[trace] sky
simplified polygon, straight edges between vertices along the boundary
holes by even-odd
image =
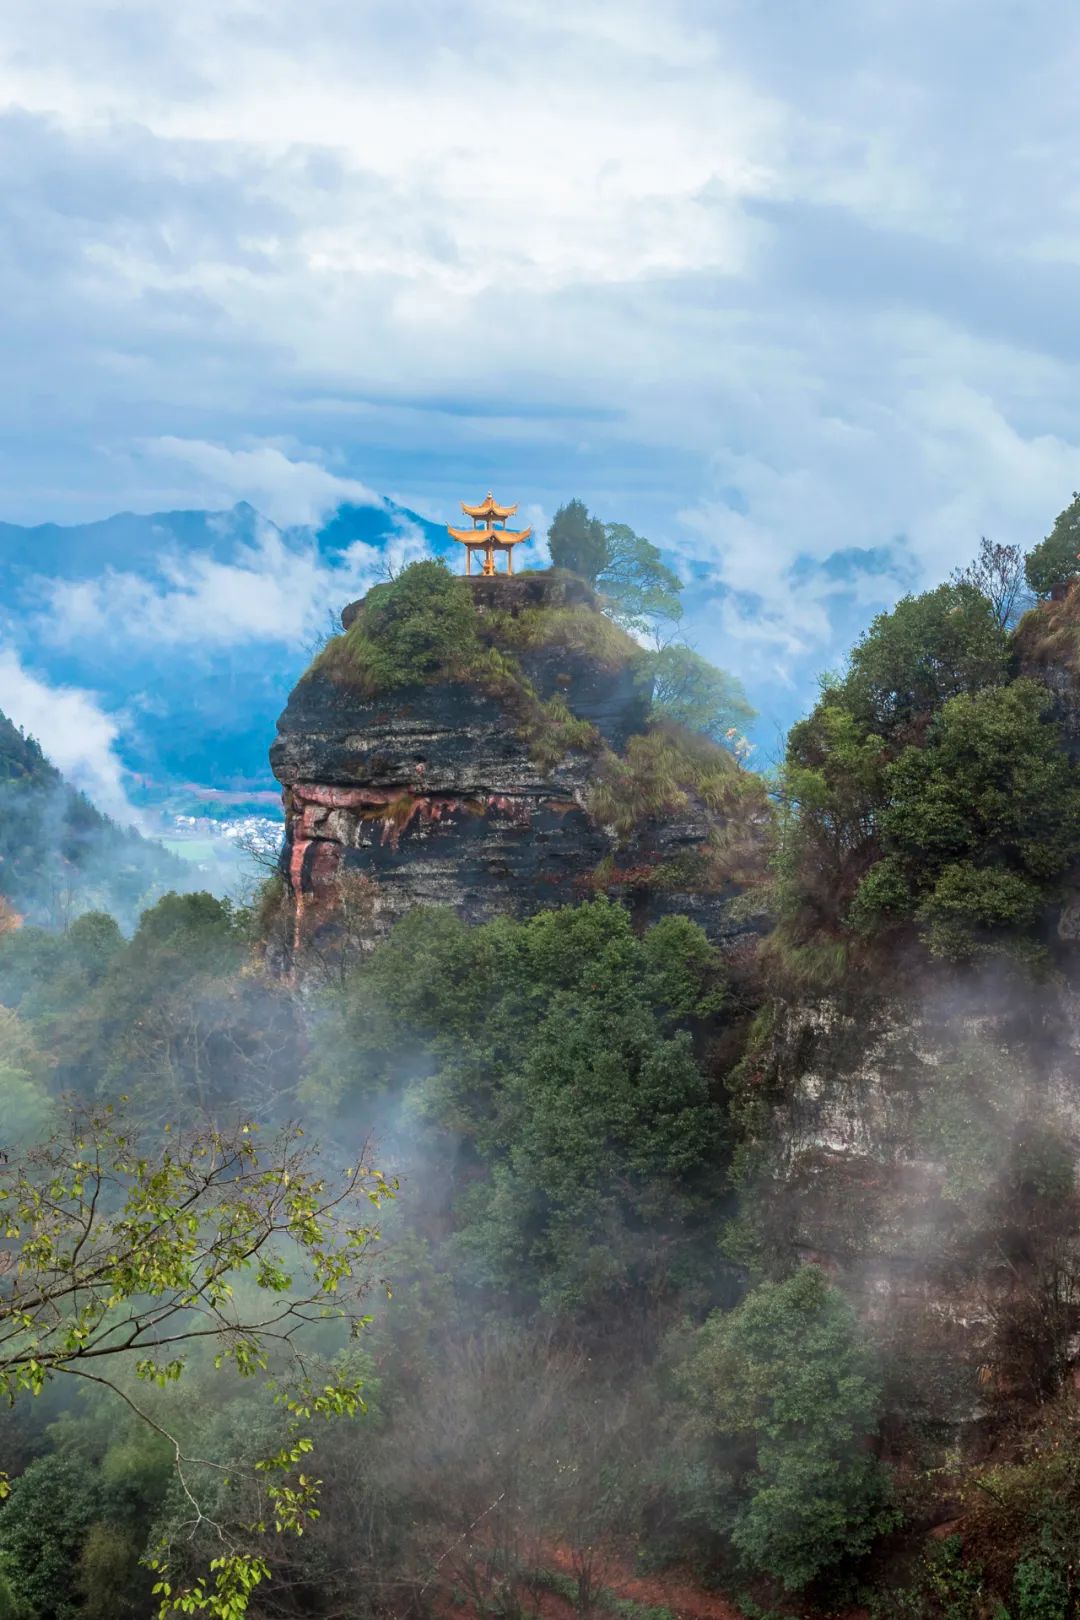
[[[542,526],[570,495],[653,538],[686,581],[688,639],[743,678],[768,727],[796,712],[873,612],[968,560],[982,535],[1030,546],[1080,484],[1080,9],[1062,0],[186,0],[7,0],[0,14],[0,519],[28,524],[248,500],[276,523],[316,522],[340,500],[394,499],[440,522],[491,487]]]

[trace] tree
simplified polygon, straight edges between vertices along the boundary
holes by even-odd
[[[318,1389],[301,1348],[306,1325],[331,1317],[359,1327],[360,1266],[378,1233],[360,1217],[392,1192],[379,1173],[357,1163],[328,1177],[296,1128],[284,1129],[261,1146],[254,1126],[212,1130],[147,1143],[106,1110],[72,1114],[65,1129],[40,1147],[0,1162],[0,1396],[38,1395],[53,1378],[71,1378],[111,1391],[170,1444],[192,1531],[207,1518],[188,1480],[192,1460],[130,1384],[165,1388],[182,1379],[190,1351],[204,1344],[245,1378],[262,1375],[276,1388],[295,1425],[280,1453],[264,1460],[263,1517],[298,1534],[315,1510],[317,1484],[301,1469],[312,1442],[298,1431],[302,1420],[354,1411],[361,1400],[355,1383],[331,1376]],[[190,1606],[227,1620],[244,1612],[247,1596],[267,1569],[237,1527],[218,1524],[223,1553],[185,1593],[175,1593],[163,1567],[159,1584],[165,1608]]]
[[[934,953],[961,958],[993,945],[1009,946],[1032,929],[1053,885],[1080,854],[1080,777],[1061,748],[1058,728],[1049,715],[1050,695],[1039,683],[1024,678],[1003,687],[957,696],[945,704],[932,724],[923,748],[908,746],[884,772],[884,805],[877,819],[883,857],[864,878],[853,907],[853,918],[865,926],[887,916],[916,916],[925,926]]]
[[[699,927],[684,917],[666,917],[639,939],[623,906],[599,900],[540,914],[522,923],[503,918],[472,929],[448,912],[416,909],[359,965],[323,1025],[314,1074],[332,1096],[348,1085],[355,1105],[413,1072],[419,1076],[407,1106],[437,1129],[454,1133],[488,1174],[463,1185],[455,1209],[458,1248],[479,1284],[526,1291],[566,1314],[599,1308],[632,1287],[664,1294],[672,1285],[676,1257],[690,1253],[708,1218],[722,1129],[722,1111],[696,1058],[687,1022],[723,1000],[720,960]]]
[[[0,1152],[31,1143],[41,1135],[49,1123],[52,1107],[44,1079],[45,1064],[28,1030],[15,1011],[0,1005]]]
[[[757,716],[737,678],[713,665],[692,649],[684,645],[672,644],[661,649],[651,661],[653,713],[720,742],[734,729],[741,730],[752,723]]]
[[[887,1473],[865,1447],[878,1422],[880,1389],[874,1358],[850,1307],[818,1268],[807,1266],[783,1282],[762,1282],[731,1313],[714,1312],[699,1331],[697,1343],[682,1369],[682,1384],[706,1428],[723,1444],[749,1446],[748,1461],[741,1478],[743,1502],[735,1517],[731,1540],[751,1570],[773,1575],[789,1590],[799,1590],[831,1565],[865,1552],[877,1535],[892,1525]]]
[[[954,584],[974,586],[990,602],[996,622],[1004,629],[1011,629],[1017,618],[1024,593],[1025,573],[1024,555],[1020,546],[996,543],[983,536],[975,559],[963,569],[954,569],[951,579]]]
[[[606,559],[594,583],[610,604],[611,616],[625,628],[641,633],[648,631],[658,634],[660,625],[674,625],[682,616],[681,592],[683,583],[662,561],[658,548],[625,524],[610,523],[605,526]]]
[[[1048,596],[1055,587],[1069,583],[1080,574],[1080,561],[1076,555],[1080,550],[1080,493],[1074,492],[1073,500],[1058,516],[1049,535],[1026,555],[1025,572],[1028,584],[1037,595]]]
[[[836,698],[863,724],[887,737],[919,723],[954,695],[1004,683],[1008,675],[1009,641],[989,599],[974,585],[965,581],[945,584],[923,594],[903,598],[892,611],[878,615],[851,654],[849,671],[836,690]]]
[[[548,530],[549,549],[553,566],[566,569],[577,574],[591,583],[595,583],[609,560],[609,543],[604,524],[590,515],[584,503],[577,499],[572,499],[558,509]]]

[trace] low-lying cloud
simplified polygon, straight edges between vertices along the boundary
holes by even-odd
[[[40,636],[54,643],[71,644],[108,634],[110,626],[123,624],[125,639],[136,646],[215,649],[258,640],[299,648],[326,626],[329,616],[393,571],[428,554],[426,539],[417,527],[403,524],[382,546],[357,541],[329,560],[321,554],[314,533],[301,531],[284,534],[266,520],[257,522],[253,542],[238,541],[232,558],[225,562],[205,551],[167,551],[151,560],[152,572],[109,571],[85,581],[47,580],[39,584],[49,604],[37,623]]]
[[[93,693],[75,687],[50,685],[26,668],[13,648],[0,645],[0,711],[37,740],[52,763],[102,811],[125,825],[141,825],[141,816],[129,803],[125,785],[125,773],[116,749],[120,731],[119,720],[103,710]]]

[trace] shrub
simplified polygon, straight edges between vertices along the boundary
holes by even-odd
[[[1049,535],[1028,553],[1025,563],[1025,573],[1029,586],[1040,596],[1048,595],[1056,587],[1075,579],[1080,573],[1080,562],[1077,557],[1080,546],[1080,494],[1074,494],[1072,502],[1059,514]]]
[[[969,582],[953,582],[923,594],[902,599],[891,612],[878,615],[851,654],[849,672],[837,690],[844,707],[863,725],[886,736],[909,727],[954,696],[1004,682],[1009,669],[1009,642],[989,600]]]
[[[928,730],[924,747],[909,746],[883,771],[883,806],[877,813],[875,830],[884,858],[863,877],[852,907],[852,922],[865,930],[881,918],[914,915],[923,923],[934,954],[960,959],[985,949],[1023,949],[1054,884],[1080,853],[1080,781],[1060,745],[1058,729],[1048,716],[1049,696],[1040,684],[1023,678],[1006,686],[958,696],[946,702]]]
[[[477,650],[476,617],[468,585],[439,561],[425,560],[409,564],[394,580],[375,586],[364,599],[357,616],[344,636],[333,639],[316,661],[315,667],[357,678],[370,693],[386,691],[444,674],[456,663],[464,662]]]
[[[709,1317],[682,1372],[683,1385],[706,1425],[722,1443],[750,1445],[752,1457],[741,1478],[742,1503],[733,1524],[732,1542],[751,1571],[773,1575],[788,1590],[799,1590],[832,1565],[865,1552],[876,1537],[895,1522],[887,1473],[865,1447],[878,1419],[880,1388],[874,1358],[849,1306],[816,1267],[805,1267],[783,1282],[763,1282],[732,1312]]]
[[[733,755],[707,738],[670,723],[652,726],[647,733],[630,738],[624,758],[607,751],[602,758],[590,792],[589,811],[595,821],[612,828],[621,839],[626,840],[644,821],[684,811],[694,796],[712,813],[734,813],[740,808],[756,811],[764,820],[767,802],[761,778],[740,770]]]

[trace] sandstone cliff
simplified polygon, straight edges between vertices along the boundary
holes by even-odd
[[[731,914],[739,862],[706,859],[733,818],[700,779],[703,769],[719,779],[751,844],[765,818],[763,794],[723,749],[699,741],[665,740],[649,724],[649,691],[638,646],[602,616],[590,588],[568,576],[549,574],[453,582],[469,595],[480,654],[374,692],[349,663],[349,641],[359,633],[362,602],[349,605],[341,616],[346,635],[298,683],[279,722],[270,762],[283,788],[287,827],[284,859],[295,946],[332,936],[344,877],[366,883],[374,939],[416,905],[449,905],[470,922],[566,904],[604,887],[651,919],[673,909],[690,911],[717,938],[739,937],[748,925]],[[688,752],[685,769],[668,759]]]

